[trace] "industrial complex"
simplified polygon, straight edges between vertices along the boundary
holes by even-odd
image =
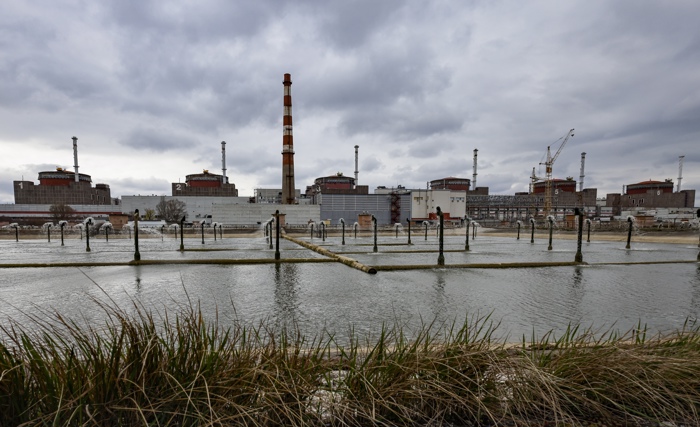
[[[74,170],[38,171],[38,182],[22,180],[13,182],[15,204],[0,205],[0,225],[11,223],[39,225],[56,219],[56,206],[69,206],[75,221],[89,216],[118,224],[123,223],[136,211],[157,213],[159,204],[175,201],[182,204],[187,221],[193,223],[212,222],[232,226],[249,226],[265,223],[276,210],[283,214],[285,225],[305,226],[310,222],[338,223],[342,219],[351,222],[358,221],[361,216],[374,215],[379,225],[416,224],[436,220],[439,205],[446,221],[455,224],[462,223],[466,217],[495,225],[531,219],[543,220],[550,215],[558,221],[568,221],[578,208],[590,219],[605,222],[615,217],[633,215],[641,221],[682,221],[694,218],[695,189],[681,189],[683,156],[679,156],[679,176],[676,189],[672,180],[648,180],[624,185],[623,192],[599,196],[596,188],[584,188],[584,169],[586,152],[581,154],[581,175],[577,182],[573,177],[553,178],[553,165],[569,139],[574,136],[574,128],[560,139],[558,147],[548,147],[545,165],[546,176],[537,177],[533,168],[528,192],[505,195],[490,195],[488,186],[477,187],[477,162],[478,150],[474,148],[472,177],[437,177],[424,188],[376,187],[371,194],[367,185],[358,185],[359,165],[359,146],[355,145],[355,176],[344,175],[341,171],[334,175],[317,178],[300,190],[295,186],[292,118],[291,75],[283,74],[283,131],[281,188],[258,188],[253,195],[240,197],[234,183],[226,175],[226,142],[221,142],[221,175],[206,170],[187,175],[184,183],[172,183],[171,195],[113,197],[107,183],[93,184],[90,175],[79,173],[77,137],[73,137]]]

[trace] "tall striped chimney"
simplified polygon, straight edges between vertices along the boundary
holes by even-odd
[[[222,140],[221,144],[222,162],[222,184],[227,184],[228,180],[226,174],[226,163],[225,148],[226,142]]]
[[[292,126],[291,75],[286,73],[283,80],[284,92],[283,102],[284,106],[283,127],[283,152],[282,150],[283,161],[282,204],[295,204],[294,158]]]
[[[79,181],[79,174],[78,159],[77,142],[78,138],[74,136],[75,137],[72,137],[73,142],[74,160],[74,179],[77,184]]]

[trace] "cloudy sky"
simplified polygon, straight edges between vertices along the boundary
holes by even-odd
[[[40,0],[2,3],[0,33],[0,203],[14,203],[12,180],[37,180],[38,172],[63,167],[73,170],[72,136],[78,136],[80,172],[91,175],[94,183],[109,183],[113,195],[170,194],[170,184],[205,169],[221,174],[221,141],[227,141],[227,174],[243,196],[253,196],[255,188],[281,188],[283,73],[291,73],[292,81],[296,186],[302,190],[317,177],[354,171],[354,145],[359,145],[359,185],[425,188],[426,181],[451,176],[471,178],[473,149],[479,149],[477,186],[488,186],[492,195],[526,191],[533,166],[540,175],[547,148],[573,128],[577,129],[554,164],[554,178],[579,177],[581,151],[587,153],[585,187],[598,189],[598,196],[621,191],[623,185],[650,179],[677,181],[679,156],[684,155],[682,189],[699,189],[695,204],[700,205],[700,4],[697,0],[651,1],[592,1],[348,0],[246,1]]]

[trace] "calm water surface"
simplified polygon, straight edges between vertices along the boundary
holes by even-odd
[[[307,335],[315,335],[324,330],[343,338],[351,329],[360,334],[374,334],[385,324],[417,328],[421,323],[461,321],[467,316],[492,314],[492,318],[500,322],[499,336],[514,340],[551,330],[562,331],[571,323],[602,329],[613,328],[626,331],[641,322],[655,332],[679,329],[687,319],[694,321],[700,314],[700,269],[697,263],[622,265],[598,265],[594,263],[696,260],[698,247],[690,245],[635,243],[626,251],[624,238],[619,242],[583,243],[584,260],[589,266],[516,269],[446,269],[382,271],[373,276],[340,264],[186,265],[128,266],[68,268],[0,268],[0,318],[4,321],[46,309],[97,323],[105,316],[95,301],[108,301],[130,311],[134,301],[154,311],[171,311],[190,302],[199,304],[208,316],[218,315],[221,323],[266,321],[276,326],[295,324]],[[464,252],[464,237],[450,236],[445,238],[445,264],[553,261],[573,261],[576,241],[555,240],[551,252],[544,237],[531,244],[528,235],[519,240],[482,235],[470,241],[470,252]],[[133,241],[128,239],[91,239],[91,252],[85,252],[85,241],[70,238],[63,247],[54,235],[51,243],[40,240],[0,241],[0,263],[107,261],[130,261],[133,257]],[[314,237],[313,242],[369,265],[436,264],[437,252],[437,242],[436,236],[412,236],[413,246],[406,245],[406,236],[379,238],[379,254],[372,253],[372,239],[346,237],[346,245],[340,245],[340,238],[333,237],[324,242]],[[208,234],[204,246],[199,239],[186,239],[186,248],[213,250],[179,253],[179,240],[170,237],[140,239],[141,259],[273,259],[274,252],[264,238],[226,238],[215,241]],[[319,258],[323,256],[281,239],[282,258]]]

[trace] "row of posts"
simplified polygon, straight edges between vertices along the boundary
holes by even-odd
[[[279,243],[280,228],[279,217],[279,210],[276,210],[271,219],[265,225],[265,232],[269,239],[270,249],[272,249],[272,226],[275,225],[276,246],[275,259],[280,260]],[[444,265],[444,214],[439,206],[436,209],[439,220],[438,234],[439,242],[439,252],[437,264]],[[584,219],[581,211],[577,207],[574,213],[578,219],[577,251],[575,257],[575,262],[583,262],[582,249],[582,240]],[[138,231],[139,212],[137,208],[134,212],[134,242],[135,246],[134,261],[140,261],[141,257],[139,252]],[[86,251],[90,253],[90,234],[89,230],[94,221],[89,217],[84,222],[86,233]],[[377,237],[377,219],[373,214],[371,218],[373,229],[373,252],[378,252]],[[628,225],[628,232],[626,248],[630,249],[631,237],[635,219],[630,215],[627,219]],[[471,218],[464,216],[466,232],[465,250],[469,251],[469,233]],[[546,219],[549,223],[549,239],[548,250],[552,250],[553,216],[549,215]],[[183,216],[180,222],[180,251],[184,251],[184,222],[186,218]],[[64,246],[64,228],[68,223],[62,220],[58,222],[61,232],[61,245]],[[530,221],[531,229],[531,243],[534,243],[535,220],[531,217]],[[327,235],[325,223],[321,221],[320,232],[324,242]],[[345,245],[345,221],[341,217],[340,221],[342,228],[342,244]],[[16,241],[19,241],[19,227],[17,223],[13,223],[8,226],[15,228]],[[585,219],[588,229],[587,242],[590,242],[590,234],[591,220]],[[517,221],[517,241],[520,237],[521,221]],[[107,223],[109,225],[105,228],[106,238],[108,242],[111,224]],[[411,244],[410,220],[408,226],[408,244]],[[204,221],[201,225],[202,235],[202,244],[204,244]],[[425,239],[427,240],[428,223],[424,221],[425,231]],[[311,237],[313,238],[314,223],[310,223]],[[52,224],[48,224],[48,238],[50,243],[50,231]],[[476,236],[476,224],[472,224],[474,237]],[[216,228],[218,224],[214,222],[214,236],[216,241]],[[355,238],[357,237],[357,222],[354,226]],[[222,225],[219,225],[222,240],[223,236]],[[165,225],[160,230],[163,235]],[[700,208],[697,213],[700,219]],[[700,261],[700,251],[697,259]],[[398,225],[396,231],[398,238]]]

